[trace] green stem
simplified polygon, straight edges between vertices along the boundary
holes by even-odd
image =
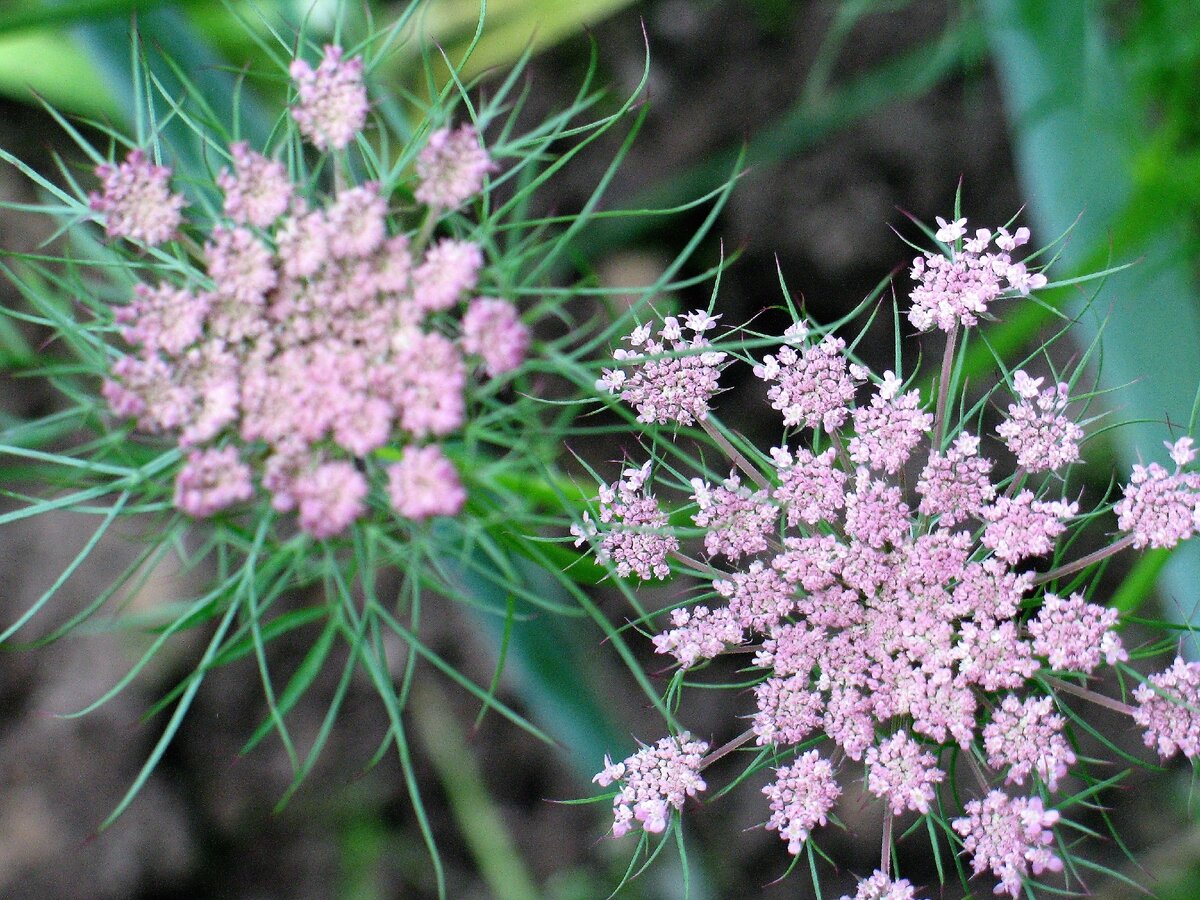
[[[523,900],[541,895],[488,792],[476,759],[462,737],[461,727],[451,712],[454,706],[430,678],[412,682],[409,711],[426,753],[437,772],[460,832],[479,866],[480,874],[489,887],[488,895],[505,900]]]
[[[1135,711],[1133,707],[1120,701],[1098,693],[1089,689],[1055,677],[1048,677],[1044,680],[1053,687],[1079,697],[1099,706],[1115,711],[1124,715],[1132,716]]]
[[[722,450],[733,464],[741,470],[757,485],[762,489],[767,491],[771,490],[771,485],[757,468],[752,465],[741,452],[736,449],[728,439],[716,427],[710,419],[706,418],[700,422],[703,429]]]
[[[945,431],[947,403],[950,382],[953,369],[958,332],[958,325],[948,333],[940,375],[934,433],[933,449],[941,453]]]
[[[1088,554],[1076,560],[1036,576],[1033,581],[1036,586],[1081,570],[1121,551],[1132,545],[1134,539],[1134,535],[1127,535],[1111,545]]]

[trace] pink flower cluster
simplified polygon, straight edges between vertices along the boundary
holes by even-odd
[[[992,871],[1000,892],[1018,896],[1026,876],[1062,868],[1050,846],[1058,813],[1043,809],[1037,790],[1057,791],[1077,760],[1049,684],[1127,661],[1115,610],[1035,588],[1053,578],[1054,552],[1080,512],[1077,502],[1062,499],[1060,471],[1078,459],[1084,429],[1066,416],[1067,385],[1041,390],[1042,380],[1019,370],[1013,380],[1019,398],[995,432],[1013,456],[1011,483],[993,480],[994,461],[980,454],[980,437],[965,430],[947,436],[920,396],[891,371],[879,378],[847,357],[843,341],[801,325],[785,335],[781,348],[754,367],[785,427],[811,429],[811,448],[775,447],[765,473],[734,451],[731,460],[740,470],[718,486],[691,478],[694,523],[711,567],[722,557],[736,568],[711,575],[712,590],[697,605],[676,607],[653,646],[690,670],[729,650],[752,650],[759,675],[747,739],[795,758],[765,790],[772,812],[767,827],[778,831],[793,855],[826,819],[841,793],[831,762],[810,744],[827,738],[839,756],[863,763],[865,789],[885,802],[890,815],[930,814],[958,748],[991,768],[978,767],[986,798],[972,801],[954,825],[977,872]],[[982,230],[951,257],[922,256],[912,300],[918,321],[940,309],[958,326],[972,324],[991,298],[1045,283],[1008,260],[1007,253],[1029,236],[998,230],[999,253],[984,253],[993,235]],[[680,549],[661,504],[649,494],[649,462],[601,492],[601,521],[576,532],[625,573],[664,578]],[[1173,476],[1155,464],[1138,468],[1115,512],[1128,537],[1110,546],[1168,546],[1200,527],[1200,476],[1181,471],[1194,457],[1189,438],[1168,445],[1177,468]],[[1177,665],[1138,690],[1135,719],[1162,754],[1200,755],[1200,666]],[[635,376],[610,370],[599,385],[636,406],[643,422],[684,422],[707,417],[717,371],[674,369],[663,378],[639,356]],[[1033,797],[1012,798],[991,786],[1032,782]],[[960,223],[944,223],[938,240],[958,242]],[[636,348],[648,340],[651,329],[643,325],[630,341]],[[903,476],[910,468],[921,473],[910,496]],[[862,403],[863,384],[878,385]]]
[[[454,209],[481,191],[485,176],[496,168],[487,151],[480,146],[478,135],[472,127],[465,125],[454,131],[444,128],[433,131],[416,161],[415,168],[420,183],[415,193],[416,200],[428,206]]]
[[[185,199],[169,189],[170,171],[167,167],[152,164],[141,149],[133,149],[119,165],[104,164],[97,167],[96,174],[101,181],[102,191],[89,194],[89,205],[93,211],[104,215],[106,233],[111,238],[124,238],[151,246],[163,243],[174,236],[181,223]]]
[[[294,59],[289,70],[296,89],[297,102],[292,108],[292,115],[306,139],[320,150],[345,148],[364,126],[368,109],[368,99],[363,80],[363,61],[361,57],[343,58],[343,48],[328,44],[324,49],[322,59],[315,70],[303,59]]]
[[[872,876],[861,881],[854,897],[844,896],[839,900],[914,900],[915,895],[914,888],[908,880],[904,879],[892,880],[884,871],[876,871]]]
[[[1005,296],[1023,296],[1046,285],[1046,277],[1040,273],[1030,273],[1024,264],[1012,262],[1010,252],[1028,242],[1031,233],[1026,227],[1019,228],[1011,234],[1002,226],[994,233],[987,229],[978,229],[973,238],[963,240],[967,232],[965,218],[947,222],[939,217],[936,239],[950,246],[949,256],[928,251],[914,260],[910,274],[917,284],[911,295],[912,304],[908,314],[909,321],[920,332],[936,327],[949,333],[960,326],[974,326],[992,302]]]
[[[776,771],[776,780],[762,789],[770,803],[771,815],[766,828],[779,831],[781,839],[787,841],[789,852],[797,855],[813,828],[826,824],[829,814],[841,793],[841,788],[834,776],[831,763],[813,750],[799,756],[793,764],[781,768]]]
[[[718,388],[718,378],[727,354],[713,349],[705,334],[715,326],[718,318],[700,310],[686,315],[682,324],[674,317],[667,317],[654,340],[650,325],[639,326],[626,338],[634,350],[617,349],[612,356],[622,366],[605,370],[596,387],[618,396],[638,410],[638,420],[647,423],[691,425],[707,417],[711,400]]]
[[[1192,761],[1200,756],[1200,663],[1187,663],[1177,657],[1172,666],[1165,671],[1152,676],[1135,690],[1134,696],[1139,705],[1133,713],[1134,720],[1145,730],[1144,739],[1146,746],[1154,748],[1164,760],[1181,752]]]
[[[102,392],[116,414],[135,418],[142,431],[171,435],[189,452],[178,476],[175,504],[190,515],[205,517],[254,497],[256,476],[278,511],[296,510],[301,527],[319,539],[338,534],[366,512],[370,490],[368,457],[393,444],[403,449],[381,486],[398,515],[415,520],[458,513],[467,499],[458,472],[438,443],[459,431],[467,417],[466,394],[477,374],[492,379],[521,366],[530,338],[512,302],[478,295],[485,261],[480,245],[446,237],[421,247],[403,230],[395,231],[387,195],[375,182],[341,188],[324,202],[307,200],[282,165],[237,142],[230,147],[231,166],[218,175],[225,219],[212,224],[190,223],[203,242],[201,267],[156,285],[138,284],[131,302],[113,313],[122,337],[137,352],[117,359]],[[103,189],[91,205],[106,214],[109,233],[151,243],[169,238],[181,227],[180,204],[169,191],[169,170],[149,165],[136,150],[119,166],[100,166]],[[299,60],[292,66],[299,100],[294,112],[303,133],[319,147],[343,147],[361,127],[366,105],[360,63],[330,46],[316,71]],[[437,147],[422,156],[417,192],[479,185],[463,178],[461,161]],[[474,148],[474,167],[491,167],[473,130],[455,133]]]
[[[953,820],[952,826],[963,838],[964,849],[971,857],[976,875],[988,870],[999,880],[995,894],[1009,893],[1014,899],[1022,892],[1023,881],[1031,869],[1034,875],[1047,871],[1062,871],[1063,864],[1051,848],[1054,842],[1052,827],[1059,819],[1058,812],[1045,810],[1039,797],[1012,799],[1000,791],[992,791],[984,799],[968,801],[966,808],[967,816]]]
[[[605,531],[596,553],[602,561],[613,560],[620,578],[635,574],[641,579],[664,578],[669,574],[668,557],[679,548],[679,542],[669,530],[667,517],[649,489],[650,463],[646,462],[642,467],[626,469],[621,479],[612,485],[601,485],[599,499],[599,520],[602,524],[615,526]],[[571,526],[578,547],[599,533],[589,514],[585,513],[582,524]]]
[[[1130,483],[1124,488],[1124,496],[1115,506],[1120,529],[1131,533],[1134,547],[1170,548],[1200,531],[1200,474],[1182,471],[1182,467],[1191,463],[1196,455],[1191,437],[1185,437],[1167,446],[1176,465],[1175,473],[1171,473],[1155,462],[1148,466],[1134,465]]]
[[[699,772],[708,744],[683,731],[679,736],[660,739],[654,746],[646,746],[618,764],[605,757],[605,768],[592,779],[603,788],[618,782],[620,787],[614,798],[614,837],[620,837],[635,827],[635,821],[646,833],[660,833],[665,830],[672,810],[680,810],[688,797],[706,789],[706,785]]]

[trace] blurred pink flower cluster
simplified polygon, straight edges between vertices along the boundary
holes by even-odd
[[[406,232],[388,194],[375,182],[340,187],[325,200],[308,197],[280,163],[236,142],[216,182],[223,198],[222,217],[210,225],[184,219],[185,200],[170,190],[170,172],[134,149],[121,164],[100,166],[101,191],[92,197],[92,208],[103,215],[108,234],[148,247],[178,238],[197,264],[158,284],[137,284],[132,301],[114,313],[122,337],[136,352],[115,359],[102,393],[116,414],[135,418],[142,431],[173,436],[187,455],[176,482],[175,503],[190,515],[207,516],[255,496],[257,482],[280,512],[296,510],[301,528],[319,539],[338,534],[366,512],[371,491],[366,460],[383,447],[401,450],[380,488],[398,514],[411,520],[458,513],[467,498],[458,473],[439,444],[465,426],[470,385],[516,370],[525,358],[530,337],[513,302],[480,294],[486,265],[482,247],[471,241]],[[302,134],[320,150],[345,148],[366,122],[367,103],[360,59],[344,59],[339,48],[328,46],[317,69],[298,59],[291,67],[297,95],[292,112]],[[492,163],[473,127],[433,131],[416,160],[416,196],[424,203],[455,208],[480,192]]]

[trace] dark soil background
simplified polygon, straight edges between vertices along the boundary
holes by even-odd
[[[128,813],[100,836],[92,833],[122,796],[155,743],[163,719],[140,725],[139,717],[203,652],[202,634],[178,642],[115,700],[78,720],[52,716],[85,706],[119,680],[144,645],[130,636],[98,634],[0,656],[0,896],[39,898],[229,898],[426,897],[433,881],[395,756],[363,772],[385,729],[384,714],[365,679],[355,680],[337,730],[315,772],[282,812],[271,811],[291,780],[288,759],[270,739],[243,759],[237,751],[265,714],[253,660],[218,671],[206,681],[184,727]],[[950,212],[961,178],[965,212],[981,227],[1005,222],[1021,205],[996,78],[984,63],[961,71],[918,100],[891,105],[782,165],[754,169],[741,180],[696,266],[716,259],[719,240],[742,255],[723,277],[719,307],[727,323],[741,323],[779,302],[776,257],[789,286],[818,321],[850,309],[910,253],[890,227],[907,228],[902,208],[927,221]],[[618,93],[632,89],[643,69],[643,20],[652,55],[649,120],[609,195],[614,208],[678,170],[753,133],[793,104],[833,16],[831,3],[657,0],[637,5],[594,29],[604,76]],[[635,840],[609,841],[606,807],[555,804],[593,792],[566,760],[492,716],[467,740],[514,841],[547,897],[602,898],[617,882]],[[761,828],[766,812],[757,781],[710,805],[688,810],[690,848],[705,875],[692,885],[695,898],[806,897],[813,893],[804,865],[778,884],[790,861],[778,836]],[[0,536],[0,621],[11,622],[50,585],[87,538],[89,523],[64,514],[6,526]],[[834,72],[836,82],[924,41],[944,26],[948,4],[923,0],[866,18],[851,36]],[[822,877],[827,897],[838,896],[878,865],[878,809],[848,791],[837,812],[848,830],[824,829],[820,844],[843,868]],[[450,896],[489,897],[449,809],[419,734],[413,748],[429,814],[445,858]],[[631,285],[655,276],[693,232],[698,216],[682,216],[597,262],[604,279]],[[429,613],[426,639],[478,682],[488,683],[495,651],[449,603]],[[535,58],[530,116],[564,105],[575,90],[589,51],[581,37]],[[55,600],[58,610],[23,636],[30,640],[87,603],[136,553],[136,533],[110,542]],[[0,145],[43,169],[64,142],[55,123],[27,105],[0,103]],[[1121,833],[1137,850],[1183,821],[1170,796],[1127,788],[1104,801],[1134,808],[1121,814]],[[612,703],[630,734],[652,742],[662,729],[599,644],[599,633],[588,633]],[[719,743],[743,729],[744,698],[717,692],[688,703],[692,731]],[[722,416],[762,442],[775,437],[753,390],[734,390],[722,401]],[[418,702],[450,714],[468,732],[478,705],[428,672]],[[607,159],[601,151],[567,170],[554,205],[568,210],[588,196]],[[38,381],[7,378],[0,387],[5,408],[30,416],[49,410],[56,401]],[[682,897],[682,880],[668,850],[659,866],[629,887],[625,896]],[[29,250],[47,233],[47,223],[5,213],[0,218],[0,246]],[[335,668],[291,718],[301,741],[315,733],[337,677]],[[905,873],[926,886],[938,880],[923,833],[905,841]],[[144,609],[169,601],[186,579],[162,573],[134,601]],[[302,631],[272,647],[272,663],[287,673],[314,634]],[[9,168],[0,168],[0,196],[30,198],[30,188]],[[862,350],[869,363],[891,361],[890,333]],[[733,777],[734,767],[719,765],[709,773],[712,787]],[[685,308],[707,304],[708,287],[681,299]],[[600,596],[616,622],[625,616],[619,598]],[[1112,857],[1113,846],[1087,845],[1090,858]],[[11,288],[1,287],[0,302],[17,302]]]

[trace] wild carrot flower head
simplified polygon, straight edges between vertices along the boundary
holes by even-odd
[[[1030,697],[1023,701],[1012,695],[1007,695],[983,732],[984,746],[988,756],[988,765],[997,770],[1007,770],[1006,783],[1023,784],[1032,772],[1052,791],[1057,791],[1059,781],[1066,777],[1070,767],[1076,762],[1076,755],[1062,732],[1065,722],[1062,716],[1053,712],[1054,704],[1052,697]]]
[[[471,125],[462,125],[458,129],[442,128],[432,133],[415,163],[418,185],[414,193],[417,201],[432,207],[454,209],[481,191],[485,175],[494,170],[495,166],[488,153],[480,146],[478,134]]]
[[[363,61],[361,57],[343,58],[343,48],[328,44],[324,49],[322,59],[315,70],[303,59],[294,59],[289,70],[296,89],[297,101],[291,112],[303,135],[318,149],[344,149],[364,126],[368,109],[367,93],[363,81]]]
[[[1036,875],[1045,871],[1060,872],[1063,864],[1052,849],[1054,838],[1051,828],[1058,822],[1059,813],[1044,809],[1041,798],[1011,798],[999,791],[992,791],[984,799],[970,801],[966,806],[967,816],[953,821],[952,826],[963,838],[963,849],[971,856],[975,874],[990,870],[999,881],[994,893],[1007,893],[1016,898],[1021,894],[1023,879],[1031,871]]]
[[[915,895],[913,885],[906,879],[894,880],[882,871],[876,871],[871,877],[861,881],[854,897],[844,896],[839,900],[914,900]]]
[[[1133,714],[1134,721],[1145,730],[1144,740],[1147,747],[1155,748],[1162,759],[1167,759],[1180,752],[1190,759],[1200,756],[1200,663],[1188,663],[1177,657],[1170,668],[1151,677],[1134,691],[1134,697],[1139,704]]]
[[[840,338],[827,336],[818,343],[799,352],[791,346],[782,346],[776,355],[767,355],[761,364],[754,367],[753,373],[764,381],[774,383],[767,393],[773,407],[783,413],[783,424],[788,427],[822,428],[826,431],[834,431],[846,421],[857,385],[865,379],[865,372],[849,363],[842,353],[846,343]]]
[[[466,393],[476,381],[469,357],[481,361],[479,378],[491,378],[521,366],[530,337],[511,301],[473,296],[486,265],[479,243],[459,237],[412,238],[402,218],[391,216],[384,187],[376,181],[340,186],[328,197],[293,182],[285,167],[238,141],[228,149],[233,168],[219,172],[223,217],[188,224],[205,236],[198,266],[154,284],[138,284],[131,302],[113,315],[133,353],[113,365],[104,393],[116,415],[136,417],[142,430],[174,436],[181,445],[195,450],[178,477],[177,506],[195,516],[207,516],[252,498],[255,475],[278,510],[296,510],[301,527],[320,539],[338,534],[366,513],[376,467],[366,464],[371,456],[394,442],[402,448],[379,488],[400,515],[413,520],[458,513],[466,498],[454,467],[436,445],[421,443],[454,435],[467,421]],[[300,59],[291,66],[299,97],[293,112],[302,133],[319,147],[343,148],[362,125],[367,105],[360,58],[345,59],[339,48],[329,46],[315,71]],[[108,213],[110,227],[147,242],[172,236],[179,224],[179,203],[165,193],[167,172],[135,152],[121,167],[102,170],[106,190],[92,205]],[[148,223],[141,207],[159,217]]]
[[[1026,243],[1030,235],[1027,228],[1019,228],[1011,235],[1002,227],[994,235],[989,229],[977,229],[974,237],[965,240],[966,218],[942,224],[936,234],[938,240],[950,246],[950,255],[927,252],[913,260],[911,275],[916,283],[908,316],[910,322],[919,332],[935,328],[948,332],[960,326],[972,327],[986,314],[991,303],[1004,296],[1023,296],[1046,285],[1045,276],[1040,273],[1030,274],[1022,263],[1013,263],[1010,252]]]
[[[468,354],[480,357],[488,377],[495,377],[518,368],[525,359],[530,339],[529,331],[521,321],[517,310],[513,304],[500,298],[482,297],[473,300],[462,317],[461,348]]]
[[[1014,385],[1020,397],[1019,402],[1008,406],[1008,417],[997,430],[1011,452],[1016,455],[1018,464],[1030,472],[1055,471],[1079,459],[1079,443],[1084,437],[1083,429],[1062,413],[1068,402],[1068,384],[1062,383],[1039,391],[1043,378],[1032,379],[1021,369],[1014,374]]]
[[[124,238],[150,246],[158,245],[172,238],[181,224],[185,199],[170,190],[171,169],[151,163],[140,148],[129,151],[124,161],[117,165],[105,164],[96,167],[96,175],[101,181],[101,191],[92,193],[88,199],[92,210],[105,216],[105,229],[109,238]]]
[[[814,828],[826,824],[829,814],[841,793],[841,789],[834,776],[832,765],[814,749],[799,756],[795,763],[779,768],[776,772],[776,780],[762,789],[768,799],[771,812],[766,828],[778,831],[780,836],[788,845],[788,852],[798,854]]]
[[[253,494],[250,467],[240,460],[236,447],[191,452],[176,482],[175,504],[182,510],[197,517],[205,517],[232,504],[248,500]]]
[[[393,506],[400,515],[417,521],[434,516],[454,516],[460,511],[467,497],[456,470],[437,445],[428,445],[423,447],[408,446],[399,461],[388,468],[388,490]]]
[[[723,652],[753,653],[745,741],[770,750],[783,764],[766,790],[771,813],[768,823],[797,855],[814,829],[825,823],[842,789],[830,758],[858,763],[866,792],[883,800],[886,823],[894,816],[931,815],[946,806],[951,760],[970,759],[982,791],[953,823],[976,873],[990,872],[999,882],[997,892],[1018,896],[1028,877],[1063,868],[1052,848],[1059,813],[1047,810],[1040,796],[1012,797],[991,787],[998,782],[1056,793],[1079,763],[1054,685],[1127,662],[1116,610],[1086,601],[1080,591],[1062,598],[1050,584],[1125,546],[1183,539],[1196,528],[1200,477],[1182,471],[1196,456],[1189,440],[1167,445],[1177,470],[1139,466],[1116,509],[1119,528],[1131,533],[1097,555],[1073,564],[1059,563],[1061,540],[1086,519],[1055,473],[1078,459],[1085,428],[1066,416],[1069,388],[1017,371],[1012,381],[1018,397],[998,430],[1009,459],[982,456],[977,421],[956,421],[954,411],[971,405],[954,397],[925,399],[890,370],[880,378],[848,356],[844,339],[797,324],[754,366],[790,442],[751,457],[730,442],[708,407],[716,375],[692,415],[735,468],[724,482],[694,476],[675,502],[692,513],[698,562],[670,528],[669,497],[645,497],[649,462],[626,484],[600,488],[600,519],[576,530],[623,574],[639,559],[644,570],[664,578],[675,564],[712,585],[693,606],[676,605],[652,642],[655,650],[674,659],[690,681]],[[949,256],[928,253],[917,259],[910,317],[914,324],[954,331],[975,324],[993,300],[1045,284],[1008,256],[1029,234],[1027,230],[966,233],[965,221],[941,222],[937,238],[952,246]],[[1200,666],[1179,664],[1137,689],[1134,717],[1160,752],[1200,755]],[[651,326],[641,326],[613,356],[640,368],[607,370],[597,386],[633,405],[644,424],[682,421],[675,382],[653,380],[641,354],[677,337],[679,323],[668,319],[654,342]],[[654,569],[644,546],[621,562],[633,521],[652,524]],[[911,886],[882,877],[873,896],[911,896]],[[947,353],[940,390],[950,383],[956,356]],[[1016,476],[997,474],[1003,461]],[[816,747],[832,743],[833,758]],[[809,429],[796,447],[796,429]]]
[[[293,194],[293,185],[282,163],[268,159],[250,149],[244,140],[230,145],[230,153],[234,166],[233,173],[224,168],[217,176],[216,183],[224,195],[224,213],[235,223],[267,228],[288,210]]]
[[[901,731],[868,750],[865,758],[868,790],[889,802],[894,814],[899,815],[908,809],[926,813],[935,797],[935,786],[946,778],[946,773],[937,766],[937,759],[933,753],[926,751],[906,731]]]
[[[1195,456],[1191,439],[1186,437],[1167,446],[1176,464],[1176,471],[1172,474],[1156,462],[1146,466],[1135,464],[1129,484],[1124,489],[1124,496],[1115,506],[1120,529],[1131,532],[1133,547],[1171,548],[1200,530],[1200,474],[1182,471],[1182,467],[1191,463]]]
[[[712,349],[706,334],[714,327],[719,316],[711,316],[700,310],[686,315],[682,323],[675,317],[667,317],[654,339],[650,325],[639,326],[626,338],[632,349],[619,348],[612,354],[619,367],[605,370],[597,385],[637,409],[639,421],[648,423],[692,425],[707,418],[710,401],[717,391],[719,374],[728,354]]]
[[[612,560],[620,577],[636,574],[640,579],[665,578],[670,572],[667,560],[679,547],[679,542],[668,530],[668,519],[650,489],[650,461],[637,468],[626,468],[617,482],[601,487],[599,497],[599,521],[608,526],[597,551],[602,560]],[[583,525],[572,527],[577,547],[597,533],[597,527],[585,513]]]
[[[709,746],[685,732],[676,737],[664,738],[651,746],[646,746],[621,762],[614,764],[606,756],[604,769],[592,780],[604,787],[619,782],[620,788],[614,799],[614,837],[620,837],[637,826],[649,833],[660,833],[665,830],[672,810],[681,810],[686,799],[707,788],[699,773],[700,763]]]

